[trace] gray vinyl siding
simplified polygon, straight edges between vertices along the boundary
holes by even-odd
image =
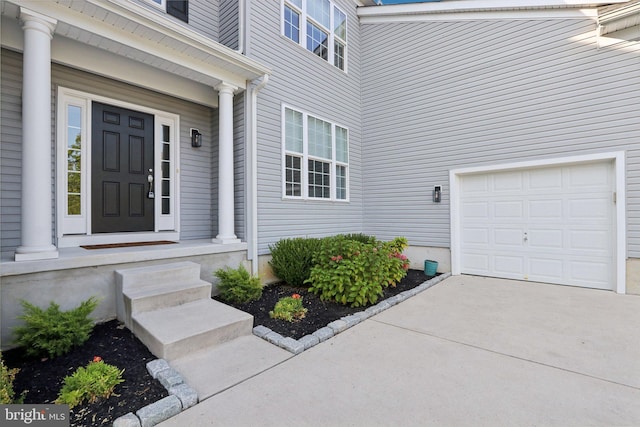
[[[235,221],[235,232],[237,237],[244,241],[246,233],[246,217],[245,213],[246,205],[246,180],[245,167],[246,157],[245,130],[244,111],[245,107],[244,98],[244,93],[234,96],[234,191],[235,203],[234,207]]]
[[[163,10],[143,0],[129,0],[136,3],[146,9],[181,24],[186,25],[191,29],[204,35],[213,40],[218,41],[219,33],[219,6],[220,0],[189,0],[188,24],[168,14]]]
[[[180,218],[181,240],[210,238],[217,236],[217,188],[212,179],[212,170],[217,171],[217,110],[70,68],[52,63],[52,96],[53,126],[55,130],[55,118],[57,87],[61,86],[180,115]],[[0,203],[2,215],[0,221],[0,241],[3,259],[11,258],[20,241],[21,153],[21,112],[22,58],[21,54],[2,49],[2,56],[1,142],[0,157],[0,179]],[[198,128],[203,134],[202,148],[191,148],[189,128]],[[52,153],[54,149],[55,134],[52,128]],[[55,216],[52,211],[53,230],[55,234]],[[54,158],[52,154],[52,174],[55,170]],[[243,218],[238,221],[243,227]],[[237,171],[238,176],[244,171]]]
[[[280,1],[251,2],[250,19],[251,33],[247,48],[247,55],[262,62],[273,70],[269,82],[258,96],[258,199],[259,213],[258,219],[259,253],[268,253],[268,246],[283,238],[299,236],[321,236],[347,232],[360,232],[362,228],[361,110],[360,97],[360,36],[354,1],[337,1],[338,6],[348,15],[348,73],[344,72],[280,35]],[[349,202],[333,202],[322,200],[282,200],[282,147],[281,112],[283,103],[287,105],[349,129]]]
[[[20,55],[3,49],[0,56],[2,75],[0,90],[0,218],[0,243],[2,259],[7,259],[13,256],[13,252],[20,243],[21,170],[21,135],[22,131],[21,118],[22,114],[21,109],[22,63]]]
[[[622,150],[627,154],[627,197],[628,255],[640,257],[640,90],[639,44],[629,42],[598,49],[594,35],[595,25],[591,20],[488,20],[477,21],[363,24],[363,122],[365,149],[364,191],[365,195],[364,231],[384,238],[399,234],[407,236],[412,245],[450,247],[448,170],[464,167]],[[430,200],[434,185],[443,185],[443,202],[437,205]]]
[[[221,0],[219,17],[220,22],[219,39],[218,39],[220,43],[233,49],[238,49],[238,28],[239,24],[238,19],[239,19],[238,10],[238,0]]]
[[[219,19],[219,8],[220,0],[189,0],[189,26],[196,31],[201,33],[207,36],[213,40],[219,41],[220,20]]]

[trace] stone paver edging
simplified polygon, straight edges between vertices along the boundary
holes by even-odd
[[[139,410],[135,414],[129,413],[114,420],[113,427],[147,427],[154,426],[176,415],[182,411],[197,404],[198,400],[196,391],[186,384],[182,376],[176,371],[163,359],[157,359],[147,363],[147,369],[150,375],[157,380],[167,389],[169,396],[146,406]]]
[[[427,289],[452,275],[448,272],[439,275],[410,290],[400,293],[362,311],[348,316],[343,317],[330,323],[326,326],[316,331],[297,340],[290,337],[285,337],[273,331],[269,328],[261,325],[253,328],[253,334],[294,354],[298,354],[332,337],[337,334],[346,330],[368,318],[377,314]]]

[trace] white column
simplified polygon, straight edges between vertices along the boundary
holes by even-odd
[[[223,82],[215,88],[219,94],[219,166],[218,189],[218,234],[213,241],[217,243],[227,244],[240,242],[234,231],[234,167],[233,144],[233,97],[236,87]]]
[[[22,7],[20,12],[24,33],[22,101],[22,166],[21,219],[21,246],[16,249],[15,261],[58,258],[57,248],[52,244],[52,168],[51,83],[51,41],[57,21]]]

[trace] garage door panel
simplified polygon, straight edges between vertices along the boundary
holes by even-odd
[[[485,201],[486,202],[468,202],[462,204],[462,213],[466,218],[471,219],[476,218],[484,220],[489,216],[489,203]]]
[[[529,210],[529,218],[533,220],[541,218],[555,218],[559,220],[563,217],[563,200],[530,200],[528,204]]]
[[[529,172],[529,189],[533,191],[552,191],[556,192],[563,187],[562,171],[558,168],[551,169],[535,170]]]
[[[493,189],[495,192],[510,191],[522,191],[523,187],[523,177],[521,172],[505,172],[503,173],[498,173],[494,175],[493,185]]]
[[[489,177],[486,175],[477,175],[475,176],[471,176],[466,180],[464,188],[460,190],[462,190],[463,194],[468,195],[488,193],[489,189]]]
[[[528,280],[555,283],[563,283],[565,274],[565,264],[563,261],[556,258],[546,257],[530,257],[528,265],[528,269],[529,273],[527,278]]]
[[[484,275],[489,273],[489,257],[487,254],[479,253],[468,253],[463,256],[463,262],[467,269],[467,272],[471,274],[480,274]]]
[[[606,196],[597,198],[591,198],[573,199],[568,202],[569,208],[569,214],[571,219],[579,219],[581,220],[586,219],[598,222],[609,217],[612,201],[609,193]]]
[[[489,172],[482,175],[461,177],[461,214],[462,272],[483,275],[609,289],[613,289],[615,281],[614,257],[615,207],[612,197],[614,185],[612,161],[599,163],[558,166],[537,169],[503,172]],[[478,188],[487,193],[480,195]]]
[[[608,253],[611,253],[610,242],[610,236],[608,230],[576,230],[569,233],[569,247],[572,249],[584,250]]]
[[[502,250],[500,249],[520,248],[524,244],[523,235],[523,228],[498,228],[493,230],[493,243],[497,250]]]
[[[610,163],[597,164],[577,165],[570,168],[567,173],[568,177],[567,184],[568,188],[573,189],[586,189],[607,191],[611,186],[612,176]]]
[[[528,244],[531,249],[536,250],[562,249],[564,245],[564,234],[562,229],[540,229],[530,228],[528,234]]]
[[[493,204],[494,210],[494,217],[502,219],[515,219],[520,220],[524,212],[524,201],[506,201],[504,202],[497,202]]]
[[[484,248],[487,248],[489,244],[489,230],[482,228],[465,228],[463,231],[463,243],[470,245],[480,245]]]
[[[575,260],[570,263],[569,271],[570,275],[569,280],[575,285],[593,288],[606,289],[610,288],[609,283],[610,279],[608,271],[608,264],[601,262],[586,262]]]
[[[512,274],[516,274],[521,277],[524,273],[524,258],[520,256],[504,255],[497,254],[493,258],[493,271],[499,275]]]

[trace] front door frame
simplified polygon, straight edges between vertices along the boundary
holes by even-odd
[[[614,162],[615,185],[616,201],[614,219],[615,234],[614,243],[615,251],[614,260],[615,284],[614,288],[616,292],[624,294],[626,290],[626,223],[625,162],[625,151],[588,154],[584,155],[499,164],[456,169],[450,170],[449,177],[450,184],[451,260],[452,274],[460,276],[462,263],[461,258],[462,235],[460,214],[461,210],[460,189],[460,180],[463,175],[487,172],[497,172],[518,169],[530,169],[549,166],[561,166],[584,163],[610,160]]]
[[[122,243],[138,241],[171,240],[179,240],[180,224],[179,200],[180,130],[180,119],[179,115],[141,105],[63,87],[58,87],[56,120],[57,126],[56,159],[56,234],[58,241],[58,247],[73,247],[85,244]],[[153,232],[109,233],[91,234],[91,190],[90,186],[91,168],[91,110],[93,101],[150,114],[154,116],[154,173],[155,194],[159,196],[161,192],[162,149],[163,137],[168,133],[163,131],[164,127],[169,127],[170,151],[170,214],[162,214],[161,197],[155,197],[155,228]],[[67,109],[70,105],[80,107],[82,114],[82,122],[81,137],[82,141],[81,180],[81,188],[82,198],[80,215],[67,215]]]

